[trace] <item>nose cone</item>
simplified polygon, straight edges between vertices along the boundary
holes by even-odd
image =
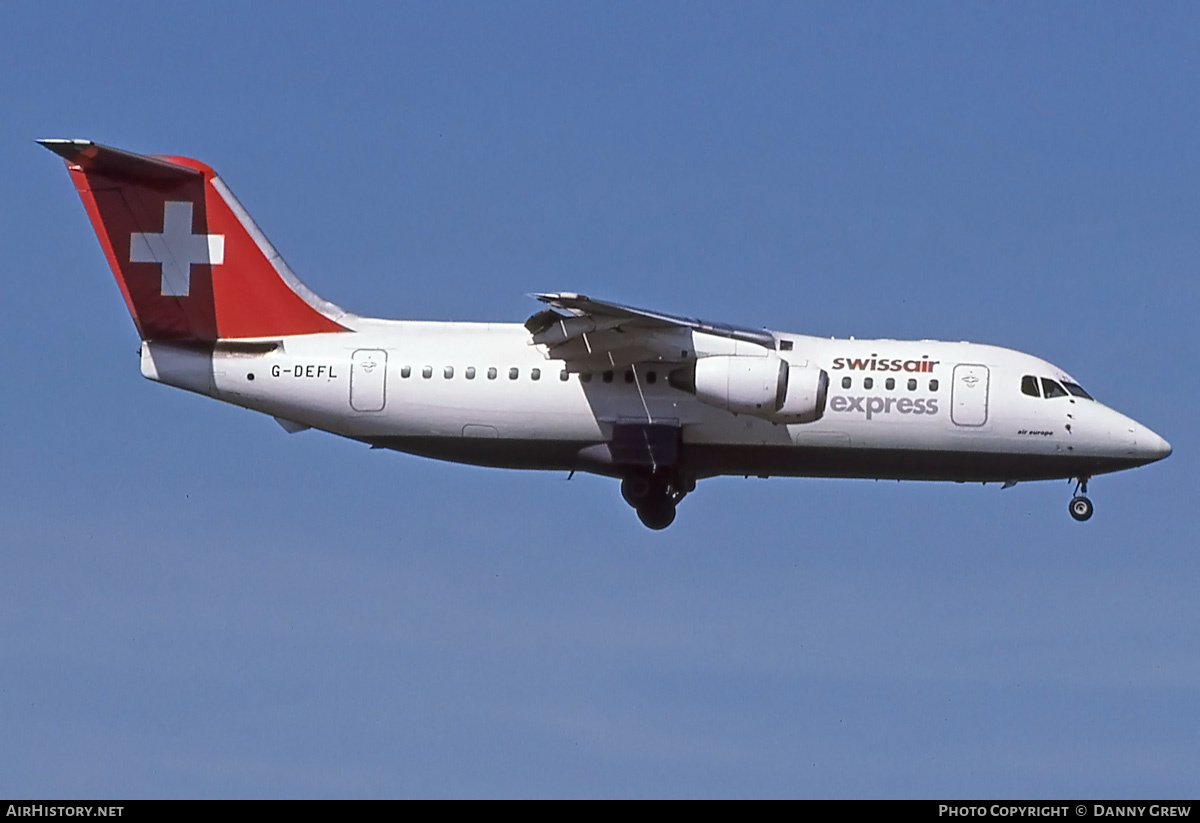
[[[1136,445],[1139,455],[1152,462],[1160,460],[1171,454],[1172,449],[1169,443],[1162,437],[1146,427],[1139,424],[1137,428],[1136,439]]]

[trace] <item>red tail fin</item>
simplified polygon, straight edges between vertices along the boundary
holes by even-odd
[[[211,341],[223,338],[254,338],[345,331],[353,316],[316,296],[296,278],[219,177],[208,166],[188,158],[142,156],[79,140],[42,140],[40,144],[63,157],[142,339]]]

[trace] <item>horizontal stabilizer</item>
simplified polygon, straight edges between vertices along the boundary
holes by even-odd
[[[155,157],[136,154],[105,146],[87,140],[69,139],[41,139],[38,143],[86,172],[151,184],[177,183],[201,178],[203,172]]]

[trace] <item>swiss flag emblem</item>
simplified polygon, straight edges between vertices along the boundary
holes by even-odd
[[[163,212],[163,229],[161,233],[132,233],[130,237],[129,261],[133,263],[158,263],[161,269],[160,296],[186,297],[190,293],[191,266],[195,264],[218,265],[224,262],[225,236],[221,234],[194,234],[192,230],[193,203],[184,201],[165,201]]]

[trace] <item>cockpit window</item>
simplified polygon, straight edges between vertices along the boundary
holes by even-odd
[[[1021,390],[1023,394],[1034,397],[1040,397],[1041,395],[1038,386],[1038,381],[1035,376],[1027,375],[1022,378],[1021,386]]]
[[[1048,378],[1043,377],[1041,380],[1045,397],[1048,399],[1067,396],[1067,392],[1056,382]]]
[[[1063,381],[1063,385],[1069,393],[1077,397],[1091,400],[1093,399],[1080,385],[1067,381]]]

